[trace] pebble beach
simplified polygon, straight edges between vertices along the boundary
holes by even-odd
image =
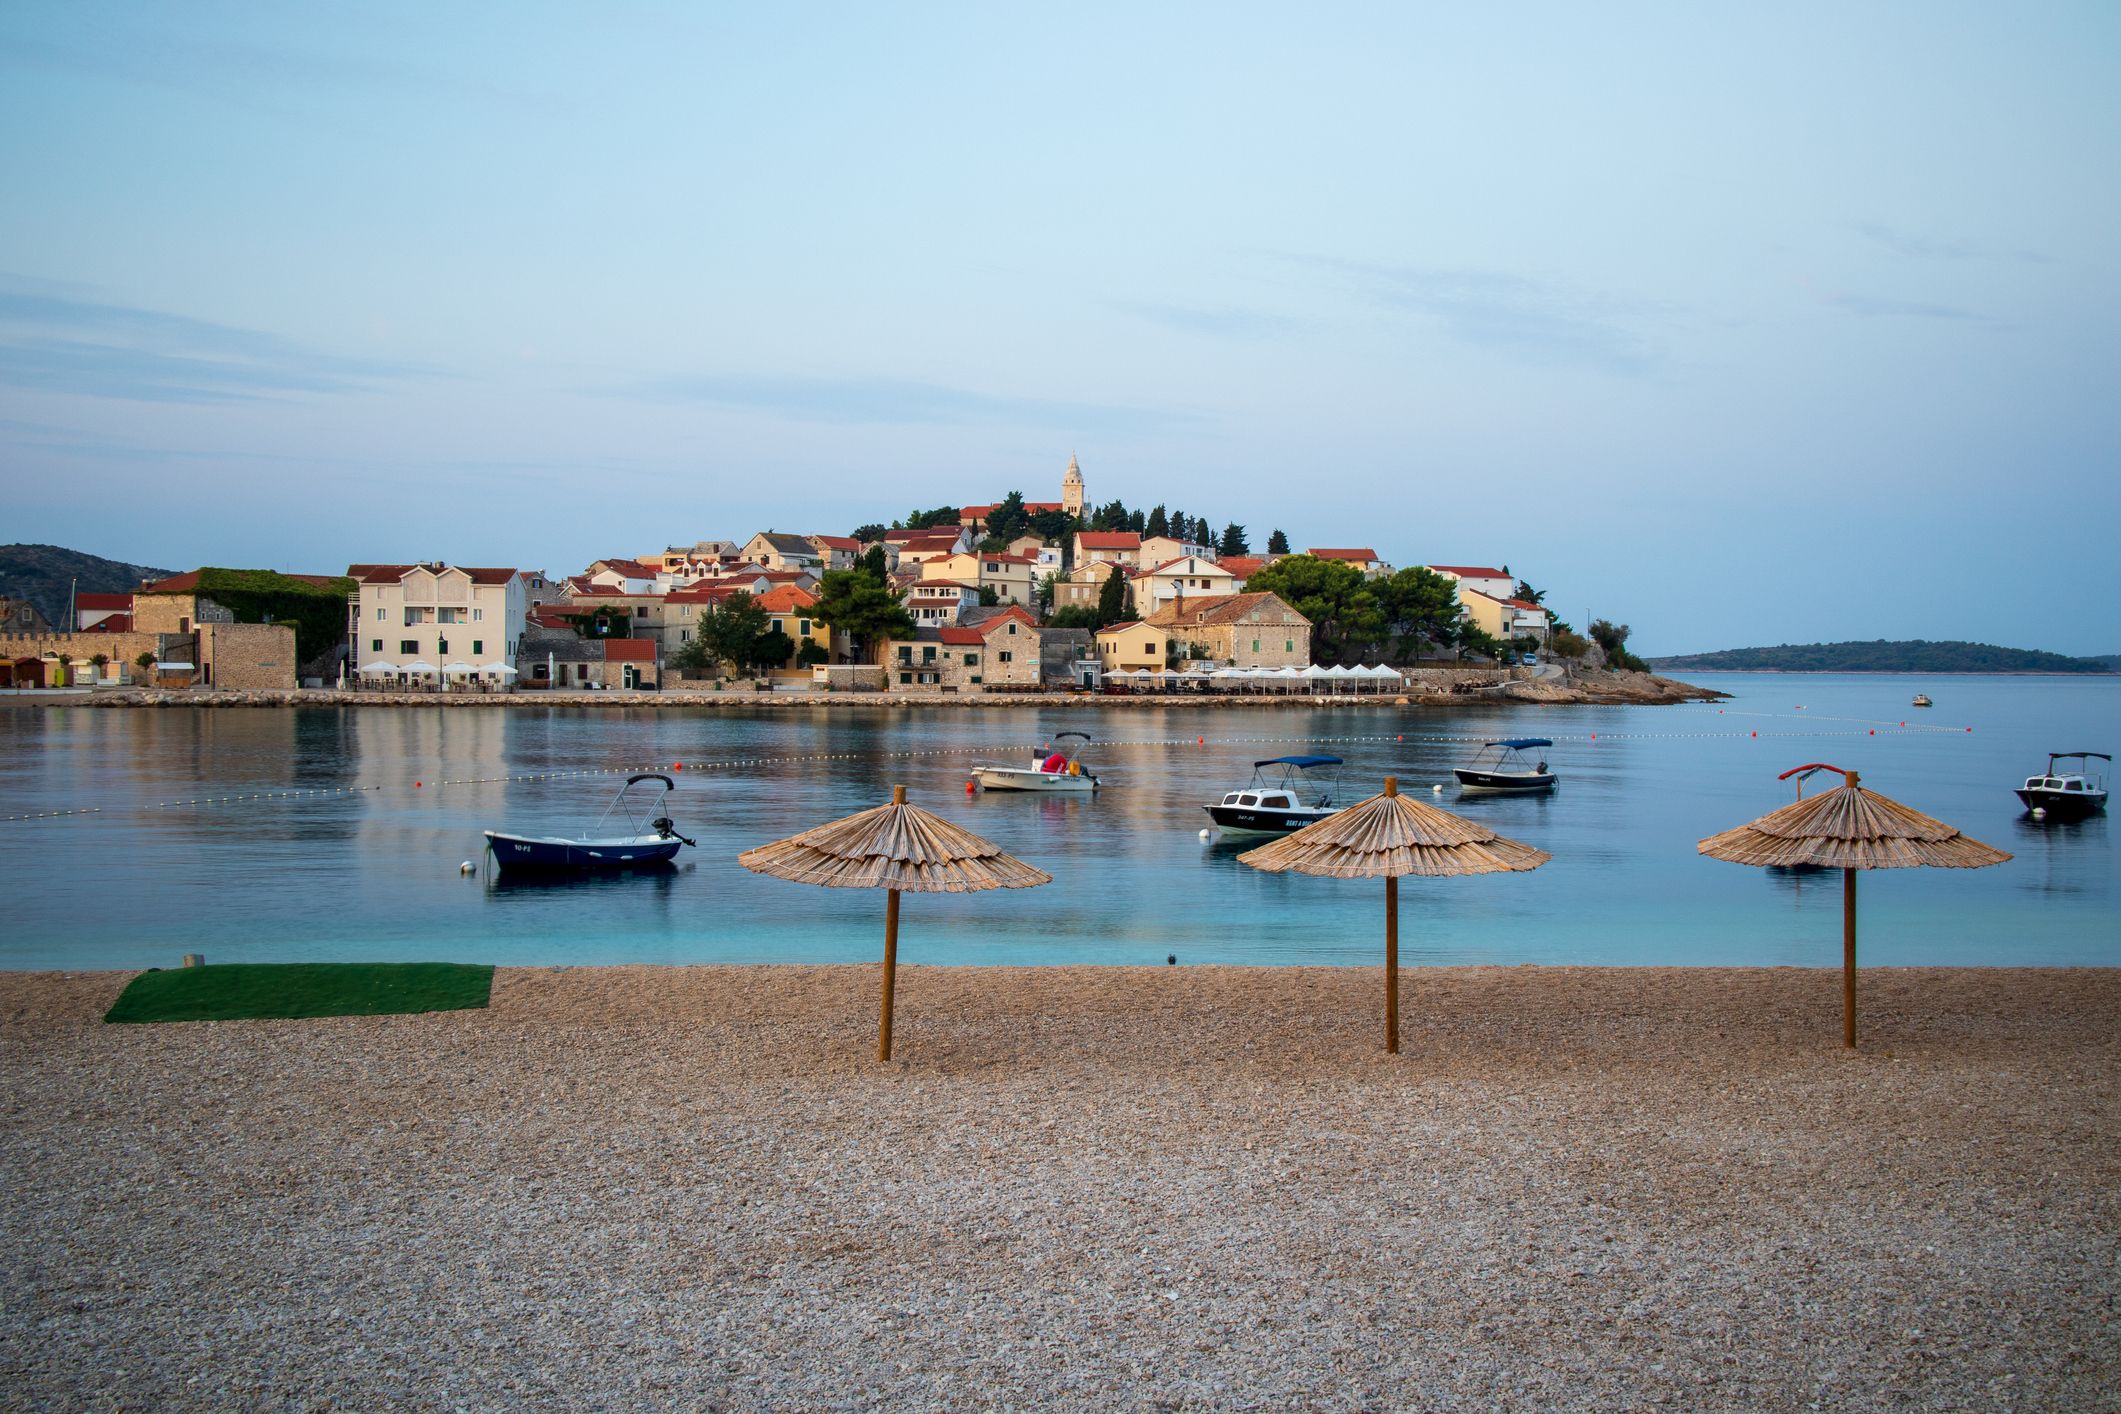
[[[1470,968],[1405,973],[1403,1053],[1382,1052],[1380,974],[1371,968],[900,968],[895,1061],[874,1062],[876,967],[502,969],[489,1009],[422,1016],[113,1026],[99,1020],[129,973],[0,973],[0,1407],[11,1409],[1631,1409],[2121,1409],[2121,970],[1879,969],[1863,974],[1863,1045],[1841,1048],[1838,970]]]

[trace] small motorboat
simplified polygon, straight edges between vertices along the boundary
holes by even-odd
[[[1472,766],[1453,769],[1464,792],[1523,794],[1541,793],[1553,790],[1558,781],[1543,758],[1533,754],[1554,744],[1548,739],[1525,738],[1486,742]]]
[[[972,776],[984,790],[999,791],[1092,792],[1098,788],[1098,777],[1084,768],[1080,760],[1080,750],[1090,744],[1090,737],[1084,732],[1066,731],[1055,734],[1051,747],[1043,748],[1027,768],[982,764],[973,767]],[[1080,740],[1081,747],[1069,746],[1069,739]]]
[[[499,870],[524,872],[629,869],[669,863],[681,847],[696,843],[676,832],[672,820],[661,811],[675,785],[671,777],[655,773],[630,776],[601,817],[583,835],[570,837],[521,835],[490,830],[483,833]],[[629,810],[625,817],[631,826],[630,833],[603,833],[605,823],[627,798],[629,790],[644,782],[660,783],[663,792],[651,801],[644,816],[636,817]]]
[[[1251,781],[1242,789],[1226,793],[1218,803],[1203,807],[1220,830],[1233,833],[1286,834],[1334,814],[1343,808],[1335,803],[1341,758],[1322,755],[1305,755],[1255,761]]]
[[[2095,752],[2050,753],[2046,773],[2029,778],[2015,793],[2035,819],[2081,820],[2106,809],[2108,794],[2104,773],[2090,766],[2091,759],[2111,764],[2111,755]],[[2081,762],[2077,769],[2058,769],[2058,762]]]
[[[1917,693],[1912,700],[1912,707],[1928,708],[1933,705],[1931,698],[1925,694]]]

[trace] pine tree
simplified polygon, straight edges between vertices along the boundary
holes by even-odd
[[[1220,539],[1218,554],[1226,557],[1247,555],[1250,551],[1244,527],[1236,523],[1231,523],[1225,527]]]
[[[1098,606],[1098,627],[1104,627],[1122,620],[1126,616],[1129,592],[1123,570],[1115,563],[1100,591]]]
[[[1267,553],[1275,555],[1285,555],[1290,553],[1288,537],[1284,531],[1278,528],[1271,532],[1267,548]]]
[[[1145,536],[1166,536],[1170,527],[1166,509],[1162,504],[1158,504],[1148,514],[1144,532]]]

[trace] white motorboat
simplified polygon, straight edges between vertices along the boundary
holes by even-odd
[[[1091,743],[1087,733],[1066,731],[1055,734],[1052,747],[1043,749],[1027,768],[982,764],[974,766],[971,774],[983,789],[993,791],[1092,792],[1098,788],[1098,777],[1083,767],[1079,751]],[[1080,741],[1081,747],[1069,746],[1068,741],[1072,738]]]
[[[2111,755],[2095,752],[2050,753],[2046,772],[2028,778],[2015,793],[2034,818],[2076,821],[2105,811],[2109,799],[2104,773],[2090,764],[2094,759],[2111,765]],[[2058,763],[2081,762],[2077,769],[2058,769]]]
[[[1521,738],[1487,742],[1472,766],[1453,769],[1464,793],[1528,794],[1543,793],[1554,789],[1559,779],[1549,769],[1545,760],[1534,754],[1554,745],[1550,739]],[[1535,764],[1528,769],[1524,762],[1528,756]]]
[[[1287,834],[1335,814],[1343,807],[1335,804],[1341,758],[1322,755],[1305,755],[1255,761],[1252,780],[1242,789],[1226,793],[1218,803],[1203,807],[1218,828],[1227,833]],[[1329,768],[1335,772],[1330,779],[1310,775]],[[1307,785],[1313,796],[1307,804],[1302,795]],[[1277,766],[1281,770],[1269,776],[1268,772]]]

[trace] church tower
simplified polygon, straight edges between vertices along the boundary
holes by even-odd
[[[1068,515],[1081,517],[1084,510],[1084,480],[1075,455],[1071,452],[1071,458],[1063,478],[1062,487],[1062,507]]]

